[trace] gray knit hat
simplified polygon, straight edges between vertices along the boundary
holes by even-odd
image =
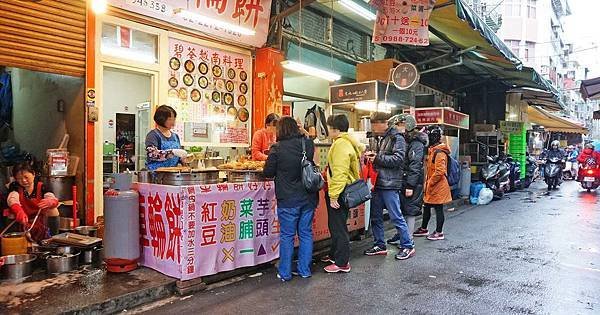
[[[412,115],[405,113],[401,114],[398,114],[392,117],[387,122],[391,125],[397,125],[401,123],[404,123],[407,131],[409,132],[413,130],[417,127],[416,120]]]

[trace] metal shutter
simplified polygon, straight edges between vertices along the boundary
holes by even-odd
[[[43,0],[39,1],[5,0],[0,0],[0,65],[23,68],[32,70],[81,77],[85,76],[86,15],[85,0]]]

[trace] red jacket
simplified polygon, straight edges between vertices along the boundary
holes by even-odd
[[[589,148],[585,148],[582,153],[581,153],[577,159],[578,162],[583,165],[585,164],[589,164],[587,160],[592,159],[595,161],[595,165],[600,165],[600,153]]]
[[[252,142],[251,152],[252,156],[252,160],[259,161],[266,161],[268,157],[268,153],[270,146],[276,142],[276,138],[275,133],[270,132],[265,129],[261,129],[256,131],[253,137]]]

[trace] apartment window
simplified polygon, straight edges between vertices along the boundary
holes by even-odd
[[[524,59],[525,57],[526,62],[530,62],[530,63],[535,61],[535,43],[533,42],[526,42],[525,50],[525,54]]]
[[[537,18],[536,17],[536,12],[537,0],[527,0],[527,17],[533,19]]]
[[[518,17],[521,16],[521,0],[506,0],[504,1],[505,7],[505,14],[508,16]]]
[[[510,48],[515,55],[519,56],[520,41],[518,40],[505,40],[505,44]]]

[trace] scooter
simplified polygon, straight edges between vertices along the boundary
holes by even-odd
[[[513,192],[517,190],[522,188],[521,177],[521,172],[520,163],[514,160],[511,155],[507,155],[506,160],[507,165],[508,163],[510,175],[509,173],[509,175],[510,183],[509,181],[510,192]]]
[[[548,190],[557,189],[561,182],[562,176],[562,160],[557,157],[554,157],[547,159],[545,164],[544,171],[545,181],[548,186]]]
[[[527,156],[526,161],[526,174],[524,180],[523,187],[525,188],[529,188],[532,183],[540,176],[539,172],[540,172],[537,160],[533,157],[531,156]]]
[[[498,199],[502,198],[504,194],[510,190],[510,169],[508,164],[501,160],[498,156],[492,157],[487,157],[488,162],[481,170],[481,178],[486,187],[492,190],[494,197]]]
[[[580,167],[578,175],[578,180],[581,184],[582,188],[586,189],[589,193],[593,189],[599,188],[600,184],[600,168],[593,166],[588,165]]]

